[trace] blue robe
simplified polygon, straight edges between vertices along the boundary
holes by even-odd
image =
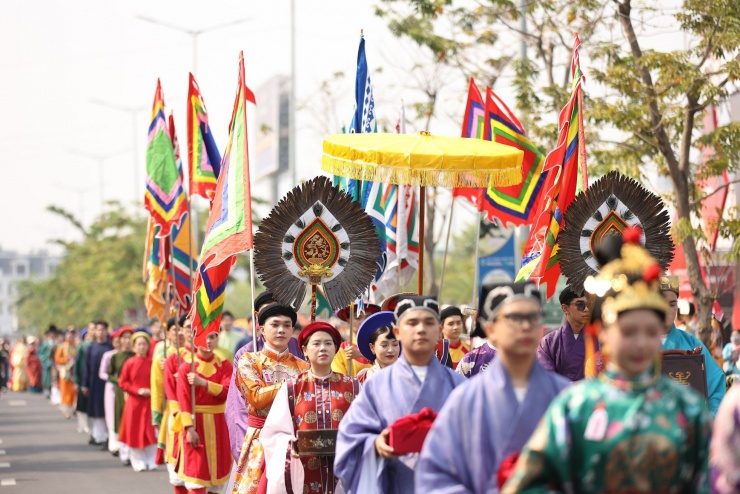
[[[500,359],[494,359],[486,372],[454,390],[436,420],[426,440],[416,471],[416,492],[453,494],[464,493],[498,493],[497,474],[501,462],[508,457],[521,451],[552,401],[570,383],[566,378],[545,370],[535,361],[530,376],[526,394],[522,403],[518,401],[507,372]]]
[[[537,358],[539,362],[546,370],[560,374],[573,382],[584,379],[585,353],[585,336],[582,332],[577,339],[567,319],[565,324],[558,329],[549,333],[542,338],[537,353]],[[595,350],[599,351],[599,345],[597,340]]]
[[[100,364],[104,353],[113,349],[112,345],[108,342],[102,344],[94,341],[88,348],[85,354],[85,364],[83,367],[83,387],[89,389],[87,414],[91,418],[105,418],[105,408],[104,404],[105,396],[105,381],[99,377]]]
[[[456,367],[456,372],[468,378],[486,371],[496,355],[496,351],[488,341],[482,345],[472,350],[465,355],[463,357]]]
[[[385,494],[408,494],[414,492],[414,468],[418,455],[408,455],[389,460],[381,460],[376,451],[374,443],[379,433],[398,419],[407,415],[417,413],[427,406],[438,412],[454,388],[466,381],[464,377],[441,364],[435,357],[431,359],[424,382],[420,382],[410,365],[402,355],[394,365],[385,368],[368,380],[340,423],[338,434],[334,471],[346,492],[353,494],[363,494],[359,487],[363,466],[377,462],[379,471],[377,482],[377,492]]]
[[[726,382],[724,373],[714,359],[707,348],[700,340],[689,333],[678,329],[674,324],[667,335],[667,339],[662,346],[662,350],[670,350],[674,349],[685,350],[691,350],[697,347],[701,346],[705,362],[708,396],[708,407],[712,415],[716,415],[717,411],[726,391]]]

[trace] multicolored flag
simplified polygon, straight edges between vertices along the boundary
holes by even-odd
[[[547,174],[543,173],[544,156],[529,139],[522,124],[508,107],[491,89],[487,88],[483,127],[484,139],[522,149],[524,153],[522,168],[523,182],[514,186],[483,189],[477,188],[461,188],[453,190],[453,196],[463,196],[481,211],[486,213],[487,219],[492,222],[497,220],[503,224],[511,223],[516,226],[531,224],[539,201],[542,196],[541,192]],[[463,123],[463,137],[480,137],[481,125],[476,125],[469,113],[474,115],[480,100],[480,93],[471,78],[468,107]]]
[[[190,195],[199,195],[210,200],[214,194],[220,169],[221,157],[212,135],[208,121],[208,117],[204,101],[192,72],[189,77],[188,108],[187,112],[188,134],[189,184]]]
[[[385,235],[387,250],[387,266],[381,278],[374,284],[373,288],[375,299],[384,298],[399,292],[409,282],[418,268],[419,244],[419,233],[417,219],[418,215],[415,188],[409,185],[401,185],[389,184],[384,187],[383,201],[385,213]],[[397,133],[405,133],[405,112],[402,104],[395,128]]]
[[[191,232],[190,209],[188,205],[188,212],[184,217],[181,225],[173,227],[172,234],[172,268],[174,275],[174,291],[177,298],[178,313],[182,315],[190,312],[192,301],[192,280],[196,272],[198,264],[195,241]],[[170,136],[174,145],[175,156],[181,178],[183,173],[182,168],[182,163],[173,115],[170,112],[169,121]]]
[[[463,121],[461,137],[476,138],[485,139],[488,134],[486,130],[485,111],[484,103],[480,91],[472,76],[469,81],[469,91]]]
[[[254,94],[246,87],[243,53],[240,52],[237,94],[229,128],[229,137],[209,215],[195,286],[195,302],[193,306],[193,327],[196,346],[205,346],[207,334],[218,332],[223,311],[225,289],[230,269],[236,260],[236,254],[250,250],[253,246],[251,199],[249,171],[247,119],[247,101],[254,101]]]
[[[536,212],[535,221],[525,248],[521,268],[517,276],[517,281],[531,279],[539,284],[546,283],[548,299],[554,295],[560,271],[557,240],[559,232],[563,225],[563,214],[578,193],[587,187],[587,174],[585,144],[582,110],[582,91],[583,77],[581,72],[578,52],[581,41],[576,33],[574,43],[571,67],[572,85],[572,96],[559,115],[559,126],[560,132],[556,148],[547,155],[543,169],[548,175],[543,188],[543,198]]]
[[[154,223],[160,227],[157,232],[158,237],[168,237],[173,226],[179,226],[183,217],[187,212],[187,199],[184,188],[182,176],[175,159],[174,149],[164,111],[165,105],[160,81],[158,79],[152,111],[151,121],[148,133],[148,145],[146,155],[146,168],[147,176],[144,203],[145,207],[149,212]]]
[[[145,305],[148,318],[156,318],[162,323],[166,318],[166,304],[165,300],[166,280],[166,259],[164,247],[164,239],[159,238],[156,234],[156,231],[159,227],[149,218],[147,226],[147,232],[144,255],[143,272],[143,279],[145,283]]]

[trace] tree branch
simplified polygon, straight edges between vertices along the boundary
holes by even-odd
[[[692,209],[699,205],[702,202],[712,196],[718,193],[731,185],[740,183],[740,177],[739,179],[733,180],[725,183],[719,186],[715,189],[707,194],[691,203],[689,204]]]

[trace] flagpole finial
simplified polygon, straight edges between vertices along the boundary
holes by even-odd
[[[364,30],[365,29],[361,28],[361,37],[364,37]]]

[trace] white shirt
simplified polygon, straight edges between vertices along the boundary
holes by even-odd
[[[428,366],[417,366],[411,365],[411,367],[418,379],[423,383],[425,380],[428,370]]]
[[[526,395],[527,389],[526,387],[520,388],[522,387],[514,387],[514,392],[517,399],[520,404],[524,401]]]

